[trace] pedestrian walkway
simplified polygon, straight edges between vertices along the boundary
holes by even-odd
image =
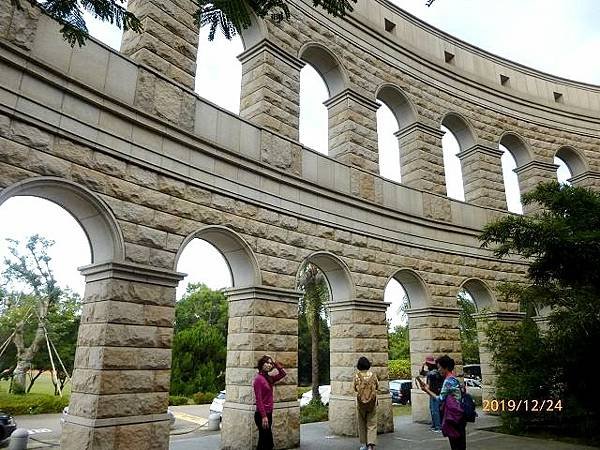
[[[486,430],[498,424],[498,418],[487,416],[479,417],[475,425],[469,425],[467,429],[467,449],[472,450],[506,450],[510,449],[527,450],[560,450],[593,449],[593,447],[582,446],[554,441],[507,435]],[[449,450],[448,440],[439,434],[431,432],[428,425],[413,423],[410,416],[395,417],[395,432],[379,436],[377,450],[394,449],[410,450],[408,449]],[[331,435],[326,421],[321,423],[301,425],[301,450],[358,450],[359,446],[356,438],[348,438]],[[220,450],[220,434],[213,434],[207,436],[191,439],[184,439],[171,442],[171,450],[195,450],[200,448],[204,450]]]

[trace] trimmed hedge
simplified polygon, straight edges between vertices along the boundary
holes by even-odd
[[[411,379],[411,368],[409,359],[399,359],[395,360],[388,360],[389,378],[390,380],[397,379]]]
[[[169,396],[169,405],[172,406],[176,406],[185,405],[189,404],[189,400],[187,397],[181,396]]]
[[[217,395],[217,394],[210,392],[202,393],[204,392],[199,392],[192,395],[192,398],[195,404],[210,404]]]
[[[29,415],[51,413],[61,413],[65,407],[69,405],[69,396],[63,397],[45,394],[22,394],[24,395],[0,393],[0,403],[2,410],[13,415]]]

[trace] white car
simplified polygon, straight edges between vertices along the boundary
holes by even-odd
[[[464,382],[467,393],[471,395],[475,399],[479,398],[480,400],[482,397],[482,385],[481,381],[471,378],[464,378]]]
[[[223,404],[224,406],[226,395],[226,391],[222,390],[213,400],[209,408],[209,414],[218,414],[222,419]]]
[[[328,405],[331,393],[331,385],[323,385],[319,387],[319,392],[321,396],[321,401],[323,405]],[[305,392],[302,396],[300,400],[300,407],[303,407],[309,404],[312,399],[312,390]]]

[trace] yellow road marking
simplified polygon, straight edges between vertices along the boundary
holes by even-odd
[[[197,416],[189,414],[183,412],[173,411],[174,416],[178,419],[194,423],[201,425],[203,425],[208,422],[208,420],[204,418]]]

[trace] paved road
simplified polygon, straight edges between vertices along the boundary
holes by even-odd
[[[175,426],[171,433],[170,450],[218,450],[220,446],[220,432],[208,432],[203,424],[208,415],[208,405],[172,407],[177,417]],[[508,449],[529,450],[560,450],[593,449],[588,447],[543,440],[505,435],[484,430],[497,424],[497,418],[486,416],[478,418],[475,426],[469,424],[467,440],[469,450],[504,450]],[[428,426],[410,422],[410,416],[395,417],[395,432],[379,436],[378,449],[426,450],[449,450],[447,439],[428,430]],[[357,438],[344,438],[331,435],[326,422],[314,424],[301,425],[301,450],[358,450]],[[29,448],[51,448],[46,443],[53,444],[56,449],[60,438],[59,414],[51,415],[17,416],[16,419],[20,427],[28,428],[34,432]]]
[[[60,422],[61,414],[40,414],[36,415],[16,416],[15,419],[19,428],[27,428],[30,432],[30,440],[28,448],[32,449],[39,448],[58,448],[60,440],[61,428]],[[171,431],[171,441],[176,441],[182,439],[195,439],[216,433],[206,431],[206,424],[209,412],[209,405],[189,405],[183,406],[170,407],[176,417],[175,425]]]
[[[488,428],[497,424],[497,418],[486,416],[478,418],[476,426],[468,425],[467,448],[471,450],[505,450],[509,449],[528,450],[560,450],[593,449],[588,447],[536,439],[512,436],[487,431],[481,428]],[[425,425],[412,423],[409,416],[400,416],[395,418],[395,432],[379,436],[378,449],[426,450],[449,450],[449,445],[447,439],[440,435],[429,431],[429,426]],[[329,431],[328,423],[322,423],[301,425],[301,450],[358,450],[359,446],[357,439],[332,436]],[[220,446],[220,435],[216,433],[205,436],[192,436],[175,441],[171,441],[170,450],[218,450]]]

